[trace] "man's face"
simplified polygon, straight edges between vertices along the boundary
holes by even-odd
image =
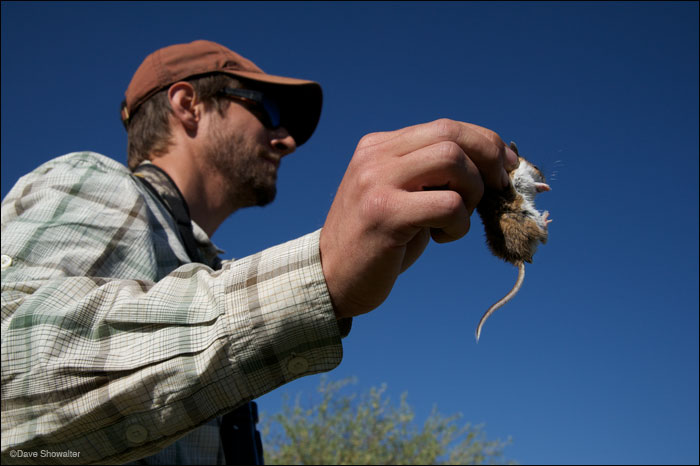
[[[219,173],[224,179],[224,188],[227,196],[235,206],[263,206],[273,201],[276,194],[277,172],[282,158],[295,150],[296,146],[295,141],[284,128],[267,129],[255,115],[259,110],[252,104],[232,100],[222,116],[214,109],[209,110],[211,119],[207,128],[207,137],[204,146],[204,157],[209,170]]]

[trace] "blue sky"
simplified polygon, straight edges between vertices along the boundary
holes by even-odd
[[[558,3],[398,3],[287,3],[62,3],[2,2],[2,197],[18,177],[46,160],[73,151],[92,150],[125,162],[125,136],[117,111],[131,76],[145,55],[162,46],[204,38],[224,43],[271,73],[317,80],[324,88],[323,115],[314,137],[281,165],[277,200],[271,206],[236,212],[212,238],[231,257],[241,257],[320,228],[358,140],[367,132],[391,130],[444,117],[480,124],[519,144],[520,152],[542,168],[554,189],[538,197],[538,207],[552,212],[549,242],[538,250],[519,294],[489,320],[477,346],[473,331],[483,311],[515,283],[516,270],[488,253],[480,221],[474,216],[470,233],[459,242],[430,245],[415,265],[400,277],[389,299],[373,313],[356,319],[351,335],[344,341],[344,361],[329,376],[334,380],[356,375],[359,390],[385,382],[395,402],[405,390],[421,421],[435,404],[444,415],[462,411],[465,420],[484,424],[488,437],[514,438],[505,455],[523,463],[698,463],[698,2]],[[319,383],[319,375],[296,381],[259,399],[262,411],[278,411],[283,393],[312,392]]]

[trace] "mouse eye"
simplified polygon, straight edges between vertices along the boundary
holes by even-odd
[[[542,172],[538,166],[533,165],[534,173],[535,174],[534,178],[538,181],[544,182],[545,178]]]

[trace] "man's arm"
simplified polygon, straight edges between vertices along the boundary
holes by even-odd
[[[218,272],[200,264],[184,264],[158,280],[148,280],[164,267],[177,262],[177,251],[166,253],[171,226],[155,220],[161,215],[130,177],[111,172],[110,163],[87,155],[74,157],[43,167],[43,172],[24,178],[2,203],[2,254],[12,261],[2,272],[2,459],[10,465],[13,452],[77,452],[79,457],[24,457],[22,462],[113,463],[133,460],[156,452],[185,433],[207,421],[298,377],[332,369],[343,357],[338,325],[331,306],[319,258],[319,231],[225,265]]]

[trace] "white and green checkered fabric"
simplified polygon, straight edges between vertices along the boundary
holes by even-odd
[[[216,417],[299,377],[333,369],[342,359],[341,337],[323,276],[319,252],[319,231],[235,261],[223,261],[220,271],[190,261],[177,233],[176,225],[160,203],[123,165],[98,154],[83,151],[53,159],[20,179],[2,202],[2,463],[122,463],[155,454],[187,434],[191,445],[172,450],[172,461],[214,463],[221,460]],[[199,226],[194,228],[204,257],[214,260],[216,250]],[[65,458],[59,452],[74,452]]]

